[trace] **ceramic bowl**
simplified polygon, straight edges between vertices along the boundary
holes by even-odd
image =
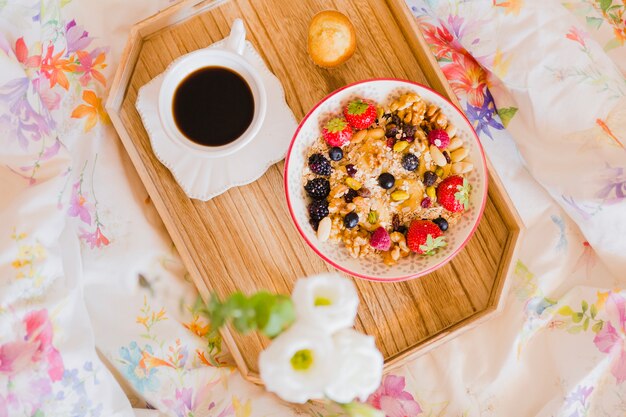
[[[394,79],[372,79],[358,82],[339,89],[320,101],[304,118],[299,125],[293,137],[286,157],[284,183],[287,202],[291,217],[301,236],[318,255],[332,266],[350,275],[374,281],[401,281],[419,277],[432,272],[449,262],[467,243],[476,229],[485,207],[487,195],[487,172],[485,156],[479,140],[469,121],[459,109],[438,93],[427,87],[410,81]],[[450,122],[457,127],[457,136],[461,137],[469,151],[468,159],[474,164],[474,168],[466,177],[472,186],[469,207],[460,220],[445,233],[447,246],[440,249],[432,256],[413,254],[401,259],[395,266],[386,266],[380,257],[352,258],[343,244],[330,241],[322,242],[317,239],[316,233],[309,224],[307,206],[310,200],[302,187],[302,173],[306,163],[307,150],[321,135],[321,121],[326,120],[331,116],[341,114],[341,110],[351,99],[358,97],[373,100],[378,103],[386,103],[393,97],[408,91],[416,92],[425,100],[440,107]]]

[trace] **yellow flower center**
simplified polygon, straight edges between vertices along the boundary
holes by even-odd
[[[292,366],[294,370],[299,371],[304,371],[308,370],[311,366],[313,362],[314,358],[313,352],[309,349],[303,349],[296,352],[292,357],[290,361]]]
[[[332,305],[332,302],[329,298],[319,296],[315,298],[314,305],[317,306],[327,306]]]

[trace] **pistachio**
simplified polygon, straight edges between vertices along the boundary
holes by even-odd
[[[345,182],[347,186],[356,191],[358,191],[362,186],[362,184],[358,181],[353,178],[349,177],[347,178],[346,178]]]
[[[436,164],[437,165],[441,167],[445,166],[447,163],[445,156],[442,153],[435,145],[431,145],[429,149],[430,154],[432,159]]]
[[[406,141],[399,141],[394,144],[393,149],[396,152],[401,152],[405,150],[409,145],[410,144]]]
[[[444,174],[444,170],[440,167],[437,167],[435,171],[435,173],[438,177],[442,178]]]
[[[435,201],[436,199],[436,190],[434,186],[430,186],[426,188],[426,193],[431,200],[431,201]]]
[[[378,212],[374,210],[373,210],[368,213],[368,222],[371,224],[375,224],[378,222],[379,216]]]
[[[391,199],[394,201],[399,202],[407,200],[409,198],[409,194],[406,191],[398,190],[391,193]]]

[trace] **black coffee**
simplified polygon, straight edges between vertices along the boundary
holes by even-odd
[[[240,75],[224,67],[204,67],[190,74],[179,84],[174,94],[172,109],[175,122],[178,128],[187,138],[201,145],[210,146],[219,146],[227,144],[241,136],[252,122],[254,111],[254,100],[250,87]]]

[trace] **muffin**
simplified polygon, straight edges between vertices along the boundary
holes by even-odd
[[[356,34],[353,26],[350,20],[343,14],[334,10],[326,10],[316,14],[312,19],[309,26],[307,48],[308,52],[315,64],[321,67],[330,68],[335,67],[343,63],[353,55],[356,47]]]

